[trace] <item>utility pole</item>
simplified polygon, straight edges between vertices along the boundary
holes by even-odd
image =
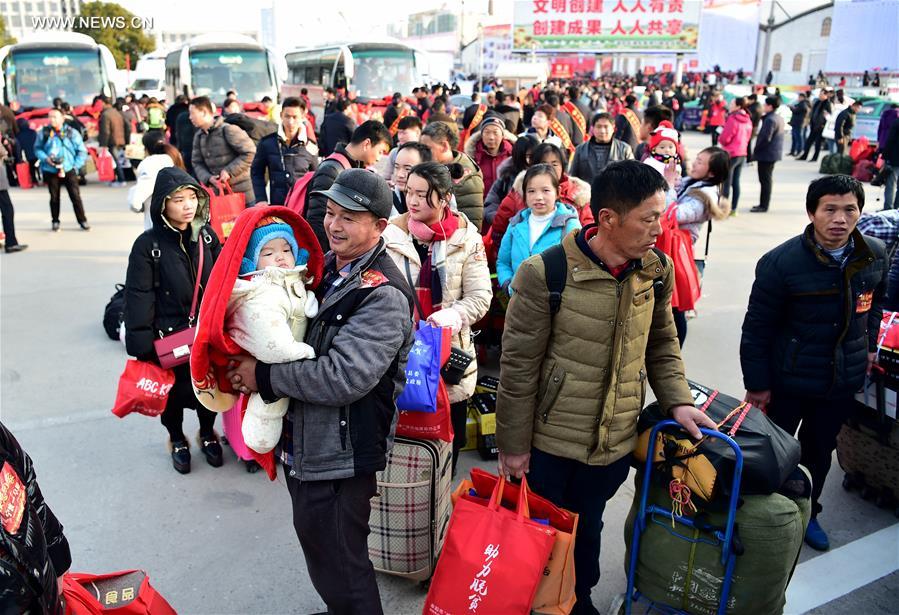
[[[776,0],[772,0],[770,6],[770,12],[765,29],[765,38],[763,55],[761,64],[757,66],[755,83],[763,82],[769,63],[771,41],[771,37],[775,20],[774,16],[775,12]]]

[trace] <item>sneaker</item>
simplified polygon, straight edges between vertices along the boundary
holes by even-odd
[[[216,434],[209,437],[203,437],[201,435],[198,439],[202,453],[206,456],[207,463],[213,467],[221,467],[223,464],[223,451]]]
[[[738,214],[737,210],[733,210],[729,213],[729,217],[730,217],[734,218],[738,216]]]
[[[26,250],[29,246],[26,244],[15,244],[17,245],[9,246],[5,247],[5,253],[11,253],[20,252]]]
[[[751,213],[763,213],[768,211],[768,209],[767,208],[763,208],[759,205],[752,207],[750,210]]]
[[[182,474],[186,474],[190,472],[191,454],[190,456],[189,445],[186,439],[170,443],[171,451],[171,455],[174,469]]]
[[[51,223],[51,228],[53,232],[59,232],[60,230],[60,222],[56,221],[55,221]]]
[[[80,222],[79,224],[82,230],[86,231],[90,231],[91,230],[91,226],[85,221],[86,222]]]
[[[810,520],[804,539],[807,544],[814,549],[820,551],[825,551],[829,550],[829,541],[827,535],[815,517]]]

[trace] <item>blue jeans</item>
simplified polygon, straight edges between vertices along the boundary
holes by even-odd
[[[574,556],[577,602],[589,605],[591,589],[599,582],[600,574],[599,563],[603,512],[607,501],[612,498],[627,476],[630,462],[630,454],[607,466],[589,465],[570,459],[559,457],[533,448],[531,453],[530,470],[527,476],[529,485],[534,492],[550,500],[555,504],[580,515]]]
[[[885,190],[884,201],[884,209],[893,209],[899,199],[899,190],[897,190],[897,179],[899,179],[899,165],[886,165],[887,169],[887,173],[884,186]]]
[[[740,195],[740,176],[746,160],[745,156],[730,157],[728,179],[724,184],[722,190],[722,197],[731,198],[732,211],[736,211]]]
[[[805,141],[804,137],[803,126],[794,126],[792,129],[792,137],[790,154],[795,155],[800,155],[804,150]]]

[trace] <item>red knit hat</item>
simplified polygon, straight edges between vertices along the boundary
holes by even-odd
[[[675,144],[679,148],[680,135],[674,128],[670,121],[664,120],[659,125],[657,129],[652,132],[649,144],[650,152],[663,141],[669,141]]]

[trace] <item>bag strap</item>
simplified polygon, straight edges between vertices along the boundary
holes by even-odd
[[[661,275],[653,279],[653,291],[655,300],[658,301],[662,296],[664,292],[664,275]],[[666,262],[665,254],[659,247],[653,247],[652,250],[657,256],[663,264]]]
[[[198,267],[194,288],[190,312],[189,315],[189,326],[193,326],[195,319],[201,281],[203,273],[206,237],[205,228],[201,232],[200,242],[199,240],[198,245],[199,252]]]
[[[567,263],[567,256],[561,244],[557,244],[543,251],[540,255],[544,264],[546,285],[548,293],[548,300],[550,315],[553,316],[559,312],[561,306],[562,294],[566,285],[568,268]]]
[[[153,286],[154,290],[160,288],[159,267],[161,252],[158,241],[154,236],[152,243],[152,248],[150,253],[153,264]]]
[[[707,225],[706,241],[705,245],[704,256],[704,261],[707,261],[709,252],[710,237],[712,232],[712,223],[713,223],[712,219],[709,219]]]
[[[418,317],[419,319],[423,317],[423,311],[418,297],[417,286],[413,280],[413,277],[411,271],[410,262],[408,257],[404,257],[404,263],[405,271],[408,283],[409,283],[414,305],[418,313]]]

